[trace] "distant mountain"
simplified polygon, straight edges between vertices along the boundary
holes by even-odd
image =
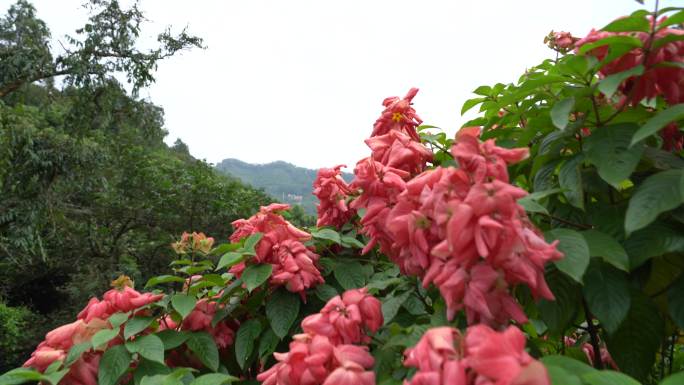
[[[301,205],[308,214],[315,215],[317,200],[312,194],[312,186],[318,170],[304,168],[282,161],[278,161],[265,164],[252,164],[230,158],[222,161],[216,165],[216,169],[225,174],[238,178],[243,182],[262,189],[277,200],[284,203]],[[348,173],[343,176],[348,182],[352,179],[353,175]]]

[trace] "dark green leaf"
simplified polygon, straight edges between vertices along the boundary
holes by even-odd
[[[655,362],[656,355],[664,335],[664,325],[657,308],[648,297],[638,291],[633,291],[629,313],[616,332],[606,337],[607,346],[618,367],[625,373],[634,377],[639,380],[644,380],[648,375]]]
[[[672,319],[680,329],[684,329],[684,275],[681,275],[672,285],[667,292],[668,308],[669,313]]]
[[[148,360],[144,358],[140,358],[133,374],[134,384],[138,385],[142,384],[141,383],[144,376],[150,377],[156,375],[167,375],[172,371],[164,364]]]
[[[267,328],[262,334],[259,340],[259,349],[258,354],[260,358],[262,358],[268,355],[272,354],[275,349],[280,341],[280,338],[273,332],[272,328]]]
[[[156,334],[162,341],[164,345],[164,349],[167,350],[173,349],[183,344],[190,336],[190,335],[185,332],[178,331],[170,329],[165,329]]]
[[[145,286],[145,288],[146,288],[158,285],[163,283],[176,282],[185,282],[185,279],[181,277],[170,275],[161,275],[152,278],[148,280]]]
[[[580,290],[576,282],[555,268],[547,272],[546,279],[548,285],[554,295],[555,300],[549,300],[543,299],[539,302],[538,307],[541,317],[544,322],[551,331],[558,334],[563,333],[574,319],[580,302]]]
[[[195,357],[199,359],[206,367],[214,371],[217,371],[219,366],[219,359],[218,350],[213,338],[211,335],[205,332],[195,332],[197,333],[192,333],[186,343],[187,347],[194,353]]]
[[[625,273],[595,258],[590,265],[585,274],[583,292],[590,310],[593,315],[598,318],[605,330],[609,333],[615,332],[627,315],[630,307],[631,297],[629,284]]]
[[[154,317],[134,317],[126,323],[124,330],[124,338],[128,339],[132,336],[145,330],[154,321]]]
[[[560,228],[549,231],[545,235],[548,241],[559,240],[558,250],[565,255],[561,260],[554,262],[557,268],[578,282],[582,283],[582,277],[586,269],[589,264],[590,258],[589,248],[583,236],[579,233],[573,230]]]
[[[342,260],[337,262],[337,265],[333,272],[334,276],[340,285],[346,290],[363,287],[366,282],[362,265],[356,261]]]
[[[337,290],[333,287],[329,285],[325,284],[319,284],[321,285],[316,286],[314,290],[315,295],[322,301],[325,302],[338,295]]]
[[[551,381],[551,385],[583,385],[583,383],[580,378],[580,377],[575,374],[570,372],[565,369],[558,366],[552,365],[546,365],[549,377]]]
[[[243,273],[241,277],[242,280],[245,284],[248,291],[250,292],[261,285],[268,280],[272,273],[273,266],[269,264],[260,264],[256,265],[251,265],[246,268]]]
[[[274,292],[266,305],[266,315],[275,334],[282,339],[287,335],[293,323],[298,315],[301,301],[297,295],[284,289],[281,289]]]
[[[397,314],[402,305],[409,297],[412,293],[411,291],[407,291],[397,296],[392,296],[387,298],[382,301],[382,312],[384,321],[384,325],[389,324],[394,318]]]
[[[629,202],[626,214],[625,223],[625,230],[628,235],[637,230],[644,228],[656,219],[658,215],[665,211],[671,210],[681,205],[684,201],[684,173],[682,169],[677,169],[660,172],[647,178],[636,190]]]
[[[570,373],[581,376],[591,373],[597,372],[597,370],[583,362],[565,356],[557,355],[552,355],[548,356],[545,356],[541,358],[542,363],[547,366],[554,366],[559,367],[565,370]]]
[[[124,345],[117,345],[105,351],[99,363],[98,378],[98,385],[112,385],[116,384],[120,377],[126,372],[130,365],[131,360],[131,356]]]
[[[562,100],[554,104],[554,105],[550,112],[551,119],[553,124],[558,128],[564,130],[567,125],[569,121],[569,115],[572,111],[574,107],[575,103],[574,97],[570,97]]]
[[[631,146],[654,134],[671,122],[684,119],[684,102],[670,107],[660,112],[652,118],[650,119],[638,130],[634,134],[631,141]]]
[[[644,149],[642,145],[630,147],[630,141],[632,136],[638,127],[633,124],[618,124],[599,128],[594,131],[586,140],[586,152],[588,161],[596,166],[599,174],[603,179],[614,187],[618,188],[623,181],[629,178],[639,162],[643,153]]]
[[[583,159],[583,155],[579,154],[566,161],[561,167],[559,173],[559,181],[560,187],[564,190],[563,193],[570,204],[583,210],[584,208],[584,190],[581,173],[581,167]]]
[[[671,375],[664,379],[659,385],[679,385],[684,384],[684,372],[680,372]]]
[[[585,384],[590,385],[641,385],[641,383],[637,381],[623,373],[607,370],[602,370],[604,371],[599,371],[588,373],[582,376]]]
[[[611,236],[594,229],[581,232],[589,248],[590,257],[600,257],[605,261],[611,264],[617,268],[628,272],[630,268],[630,264],[629,257],[620,243]]]
[[[235,351],[236,359],[241,369],[244,369],[252,353],[255,346],[255,341],[261,332],[262,328],[261,323],[256,319],[250,319],[241,325],[236,335],[235,346]]]
[[[164,345],[161,339],[156,334],[149,334],[125,343],[126,347],[131,353],[137,353],[148,360],[164,364]]]
[[[172,306],[181,316],[184,319],[192,312],[195,306],[196,302],[196,298],[183,293],[179,293],[172,296],[171,302]]]
[[[630,270],[636,269],[651,258],[668,253],[677,252],[684,252],[684,234],[671,227],[659,222],[655,222],[649,226],[634,233],[627,239],[623,243],[625,250],[629,256],[630,260]]]

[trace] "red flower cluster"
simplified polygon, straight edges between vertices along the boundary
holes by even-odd
[[[313,193],[318,199],[320,203],[317,207],[318,218],[317,223],[317,227],[330,226],[340,228],[346,223],[355,215],[355,211],[349,208],[347,204],[347,199],[353,191],[342,177],[340,169],[346,165],[339,165],[332,168],[320,168],[313,184]]]
[[[44,341],[40,343],[29,359],[24,363],[24,367],[32,367],[39,371],[44,372],[50,364],[56,361],[65,359],[69,351],[73,346],[90,340],[94,334],[101,330],[112,327],[106,320],[113,314],[119,312],[123,313],[139,309],[162,298],[161,294],[140,293],[127,285],[133,285],[131,280],[123,276],[113,282],[114,288],[105,293],[103,302],[93,297],[86,307],[79,313],[78,318],[75,322],[61,326],[47,333]],[[92,350],[83,354],[77,361],[72,364],[68,373],[59,383],[63,384],[86,385],[97,385],[99,362],[102,352]],[[110,342],[110,345],[121,344],[122,338],[116,338]]]
[[[606,76],[625,71],[643,64],[645,68],[642,75],[630,77],[620,85],[620,90],[624,96],[624,101],[635,105],[645,98],[654,98],[661,95],[670,104],[676,104],[684,102],[684,69],[680,66],[684,61],[684,41],[676,40],[660,45],[658,41],[671,35],[684,35],[684,30],[670,28],[662,28],[655,33],[652,40],[650,32],[622,32],[618,33],[592,30],[587,36],[576,43],[578,49],[584,45],[609,37],[619,35],[636,37],[642,41],[643,47],[635,48],[604,66],[600,71],[601,75]],[[608,53],[608,45],[592,49],[589,53],[601,60],[605,58]],[[655,26],[663,22],[667,18],[662,18]],[[668,63],[676,63],[669,66]]]
[[[386,107],[381,116],[375,123],[371,137],[365,141],[372,151],[372,155],[358,162],[354,170],[355,178],[351,185],[352,188],[361,190],[360,196],[351,203],[352,208],[366,211],[361,220],[361,233],[369,236],[371,242],[363,249],[364,254],[378,244],[382,253],[387,253],[391,251],[392,239],[386,228],[387,215],[396,202],[397,195],[405,189],[405,181],[424,170],[427,162],[432,161],[432,153],[421,143],[416,128],[422,121],[411,106],[411,101],[419,90],[413,87],[404,98],[394,97],[386,98],[382,104]]]
[[[383,323],[380,301],[368,294],[366,289],[354,289],[332,298],[319,313],[311,315],[304,319],[301,325],[304,333],[294,336],[288,353],[274,353],[275,358],[280,362],[257,376],[257,380],[267,385],[375,385],[375,375],[371,369],[375,361],[366,348],[357,344],[370,342],[366,332],[376,332]]]
[[[426,332],[416,346],[406,350],[404,365],[418,369],[412,379],[403,383],[407,385],[550,385],[550,380],[543,364],[535,360],[525,352],[525,338],[520,330],[512,326],[501,332],[497,332],[484,325],[469,326],[464,339],[457,329],[445,327],[431,329]]]
[[[554,299],[544,279],[544,266],[546,262],[558,259],[562,256],[556,249],[556,244],[547,244],[539,232],[528,219],[524,210],[516,201],[527,193],[509,183],[507,165],[527,157],[527,149],[506,149],[496,146],[493,140],[479,141],[477,128],[462,129],[451,152],[461,168],[441,167],[422,173],[406,184],[406,190],[398,196],[397,203],[388,215],[387,224],[394,241],[391,257],[405,273],[421,276],[426,287],[431,283],[437,285],[446,301],[449,319],[453,318],[456,311],[465,308],[469,324],[479,322],[492,325],[504,325],[511,318],[519,322],[526,322],[526,316],[510,293],[509,287],[522,283],[529,286],[534,296],[550,299]]]
[[[259,212],[248,219],[242,219],[232,222],[235,231],[230,238],[231,242],[236,242],[255,233],[262,233],[263,237],[257,244],[255,249],[256,253],[254,260],[258,263],[267,263],[273,265],[273,272],[269,282],[273,285],[284,285],[289,291],[298,293],[305,299],[305,290],[323,282],[323,278],[316,265],[319,256],[301,242],[311,239],[311,234],[297,228],[281,216],[278,212],[289,209],[289,205],[275,203],[261,208]],[[240,276],[245,267],[245,263],[241,263],[231,268],[230,272]]]

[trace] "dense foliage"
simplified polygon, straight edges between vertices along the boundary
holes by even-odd
[[[684,162],[682,158],[684,109],[684,8],[657,9],[651,11],[637,11],[579,39],[566,32],[551,33],[546,41],[558,56],[531,68],[514,83],[479,87],[462,111],[480,106],[480,115],[450,138],[435,127],[423,125],[413,104],[419,90],[411,89],[405,97],[389,97],[366,142],[372,154],[356,164],[351,184],[341,177],[341,166],[320,169],[312,188],[319,201],[317,227],[298,228],[283,216],[289,205],[272,203],[245,219],[235,220],[229,242],[219,243],[202,233],[184,233],[171,247],[178,257],[170,263],[171,274],[152,277],[139,292],[130,278],[122,275],[102,297],[93,297],[73,321],[50,332],[23,366],[0,377],[0,385],[36,381],[54,384],[187,384],[262,383],[266,385],[528,385],[679,384],[684,382],[684,352],[681,337],[684,326]]]
[[[106,289],[111,280],[122,272],[140,280],[161,273],[173,256],[167,245],[185,229],[197,227],[225,237],[230,233],[229,223],[252,212],[272,200],[263,193],[217,173],[206,163],[192,158],[181,142],[170,148],[164,144],[163,110],[149,102],[131,97],[114,78],[114,71],[122,71],[137,86],[150,81],[155,61],[188,45],[184,39],[199,41],[184,35],[172,39],[169,35],[161,41],[172,46],[171,51],[142,53],[135,50],[135,38],[141,17],[136,9],[120,10],[115,2],[93,2],[93,17],[66,54],[53,58],[48,44],[50,33],[28,2],[19,1],[0,22],[0,171],[0,343],[0,370],[4,371],[20,364],[46,331],[62,323],[92,295]],[[105,49],[113,52],[112,63],[102,56]],[[89,55],[97,49],[97,60]],[[62,90],[55,87],[57,83],[64,85]],[[57,73],[67,76],[54,79]],[[38,77],[46,81],[36,84]]]

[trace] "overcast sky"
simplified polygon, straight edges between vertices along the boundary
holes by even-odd
[[[351,167],[370,152],[363,142],[382,109],[381,102],[386,96],[404,95],[410,87],[419,87],[420,91],[414,101],[416,110],[426,123],[441,127],[451,134],[470,117],[460,117],[460,106],[478,85],[515,81],[523,70],[554,54],[542,42],[550,30],[566,30],[581,38],[593,27],[600,28],[613,19],[641,7],[635,0],[473,0],[467,1],[337,0],[208,0],[200,1],[142,0],[141,6],[150,22],[143,31],[144,39],[152,39],[169,24],[178,30],[187,25],[190,32],[204,38],[208,49],[188,51],[159,65],[156,83],[140,94],[164,108],[169,144],[179,138],[188,144],[193,155],[213,163],[229,157],[255,163],[283,160],[302,166],[314,168],[344,163]],[[39,16],[46,21],[57,39],[81,26],[87,16],[81,0],[33,0]],[[13,1],[0,0],[0,9],[5,11]],[[660,2],[672,6],[677,0]]]

